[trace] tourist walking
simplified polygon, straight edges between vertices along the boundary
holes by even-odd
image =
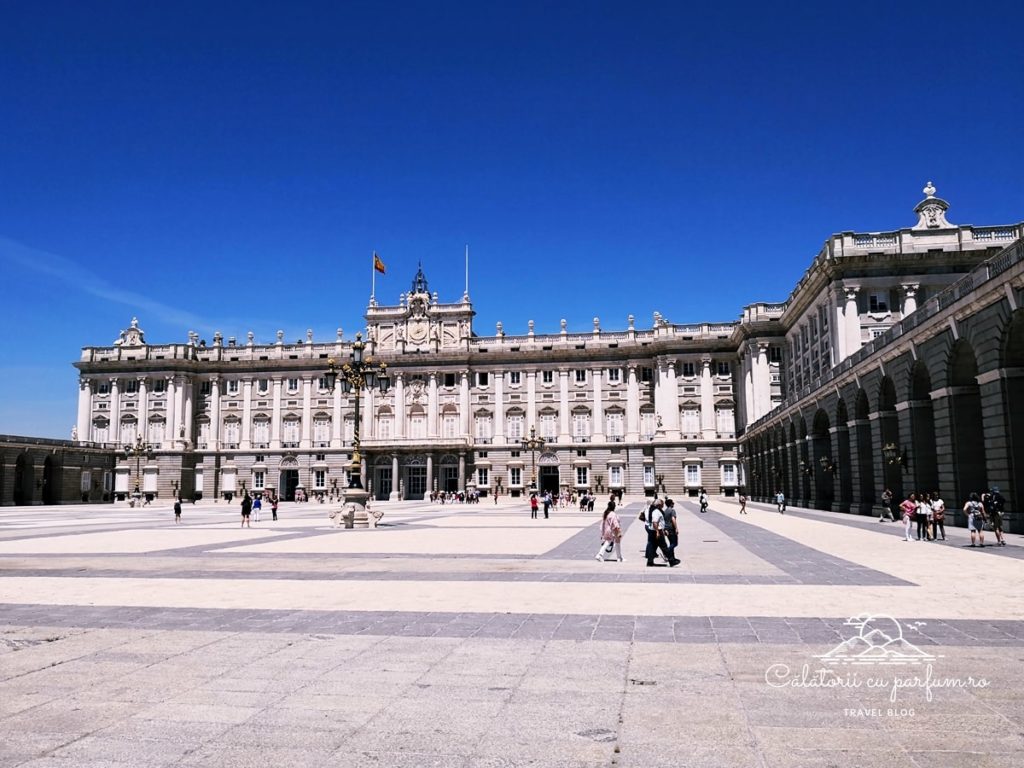
[[[909,497],[900,503],[901,516],[904,527],[905,541],[911,541],[910,533],[914,515],[917,508],[917,502],[915,493],[911,493]]]
[[[893,493],[887,486],[883,491],[881,498],[882,513],[879,519],[879,522],[894,522],[892,511]]]
[[[706,513],[708,506],[708,497],[706,493],[702,487],[699,494],[700,512],[702,513]]]
[[[984,527],[985,517],[984,508],[980,501],[977,493],[971,493],[968,500],[963,507],[963,511],[967,514],[968,520],[968,527],[971,539],[971,547],[979,546],[984,548]],[[976,546],[976,536],[979,541]]]
[[[549,512],[551,507],[552,501],[551,495],[549,491],[545,491],[543,498],[543,504],[544,518],[547,519],[549,518]]]
[[[178,524],[181,522],[181,512],[182,510],[180,497],[175,500],[174,507],[175,523]]]
[[[982,497],[982,502],[987,519],[997,540],[997,545],[1005,547],[1006,543],[1003,535],[1002,516],[1003,506],[1004,500],[999,491],[998,487],[994,487]]]
[[[672,499],[666,499],[663,512],[664,522],[664,530],[668,543],[668,547],[670,560],[676,560],[675,552],[678,542],[678,526],[676,510]]]
[[[539,505],[538,500],[536,493],[532,493],[530,497],[531,519],[538,519],[538,509]]]
[[[275,521],[279,520],[277,515],[279,503],[279,498],[276,494],[272,497],[271,502],[272,520]]]
[[[261,511],[262,505],[261,494],[257,494],[254,499],[252,505],[252,513],[255,518],[255,522],[260,523],[261,519]]]
[[[241,512],[242,520],[241,527],[251,527],[250,521],[250,517],[252,506],[252,502],[248,493],[243,493],[241,504]]]
[[[618,563],[623,561],[621,550],[621,537],[622,533],[620,520],[614,510],[615,506],[614,502],[609,502],[604,512],[601,527],[601,545],[595,558],[603,563],[606,554],[611,554],[614,549]]]
[[[775,496],[775,500],[778,510],[780,514],[784,514],[786,507],[786,501],[785,496],[782,490],[778,490]]]
[[[647,567],[655,567],[654,559],[659,549],[671,567],[678,565],[679,561],[673,558],[668,550],[664,535],[664,518],[663,511],[664,505],[661,500],[656,500],[646,512],[645,523],[648,539],[645,553]]]
[[[946,541],[944,526],[945,504],[941,498],[938,491],[934,491],[931,497],[932,519],[932,524],[933,530],[932,535],[933,539],[937,540],[941,532],[941,540]]]
[[[746,495],[741,493],[739,497],[740,509],[738,514],[747,514],[746,506],[748,499]]]

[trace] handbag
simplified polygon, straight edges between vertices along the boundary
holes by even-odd
[[[614,545],[612,541],[609,541],[605,543],[603,550],[606,553],[610,553],[613,551]]]

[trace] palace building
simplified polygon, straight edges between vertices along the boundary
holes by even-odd
[[[597,317],[588,330],[542,334],[508,335],[500,325],[488,336],[474,328],[474,309],[467,292],[456,302],[441,301],[421,269],[393,305],[370,300],[365,315],[366,354],[387,365],[392,385],[386,392],[363,390],[360,429],[364,483],[376,499],[417,499],[432,491],[476,489],[482,494],[525,494],[535,476],[538,489],[680,495],[749,493],[763,499],[782,489],[794,504],[869,513],[887,484],[896,492],[936,487],[953,509],[967,492],[999,484],[1010,511],[1019,508],[1016,477],[1024,476],[1024,349],[1022,225],[958,226],[946,220],[948,206],[928,183],[913,226],[891,232],[843,233],[829,237],[785,302],[749,304],[735,322],[678,324],[656,313],[650,326],[605,329]],[[328,362],[349,360],[353,339],[314,340],[311,330],[300,343],[265,343],[215,334],[209,345],[192,332],[184,343],[149,343],[135,319],[111,346],[85,347],[76,366],[80,372],[77,441],[118,452],[109,493],[124,499],[138,486],[143,494],[221,499],[245,490],[274,489],[287,500],[299,493],[332,495],[346,486],[354,431],[354,396],[327,387]],[[149,447],[142,461],[125,454],[124,446],[141,442]],[[532,450],[524,441],[533,433],[544,442]]]

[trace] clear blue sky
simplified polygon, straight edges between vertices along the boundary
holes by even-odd
[[[1019,5],[858,3],[752,4],[614,3],[224,3],[38,2],[5,3],[0,13],[0,260],[4,289],[0,374],[0,433],[66,437],[76,416],[77,372],[70,366],[84,345],[110,344],[137,314],[150,342],[185,341],[188,330],[271,340],[279,327],[293,341],[311,327],[319,340],[358,329],[369,292],[370,254],[376,248],[389,270],[377,283],[378,300],[392,303],[411,281],[418,260],[443,301],[461,297],[463,245],[469,242],[477,334],[491,334],[498,319],[509,333],[523,333],[531,317],[543,331],[589,329],[596,314],[606,328],[623,328],[630,312],[647,328],[656,309],[674,322],[733,321],[745,303],[783,300],[829,233],[908,227],[925,181],[933,179],[954,223],[997,224],[1023,220],[1021,129],[1024,124],[1024,53],[1014,34],[1024,22]]]

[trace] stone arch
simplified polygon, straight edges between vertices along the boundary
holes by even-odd
[[[1008,485],[1004,494],[1011,509],[1017,513],[1024,505],[1024,496],[1021,491],[1024,480],[1024,309],[1017,309],[1011,316],[1005,330],[1001,352],[1001,365],[1003,373],[1004,410],[1006,414],[1008,442]]]
[[[41,492],[42,499],[42,503],[48,505],[59,504],[61,499],[62,471],[60,463],[56,456],[51,454],[46,457],[44,461]]]
[[[834,483],[834,475],[827,465],[834,466],[835,458],[832,454],[831,443],[831,424],[828,414],[823,408],[819,408],[814,415],[812,423],[810,442],[810,454],[809,458],[811,473],[808,477],[814,479],[814,492],[812,501],[815,508],[826,510],[831,509],[835,498]]]
[[[888,376],[884,376],[880,382],[877,401],[878,405],[878,420],[881,445],[883,450],[877,458],[881,463],[883,485],[891,489],[895,498],[902,499],[904,492],[903,474],[904,468],[900,463],[887,461],[884,457],[885,446],[893,446],[900,451],[906,450],[901,444],[898,418],[896,410],[897,397],[894,381]]]
[[[983,427],[980,389],[977,382],[978,366],[973,346],[963,338],[953,344],[948,357],[949,406],[952,428],[952,472],[954,479],[954,498],[956,507],[961,506],[970,493],[987,490],[985,445]]]
[[[924,492],[930,492],[938,489],[938,473],[934,409],[931,395],[932,387],[930,371],[924,361],[919,359],[911,367],[908,385],[908,405],[910,429],[910,440],[911,470],[915,489]]]
[[[26,451],[22,452],[16,457],[14,472],[13,502],[17,506],[32,504],[35,479],[34,465]]]

